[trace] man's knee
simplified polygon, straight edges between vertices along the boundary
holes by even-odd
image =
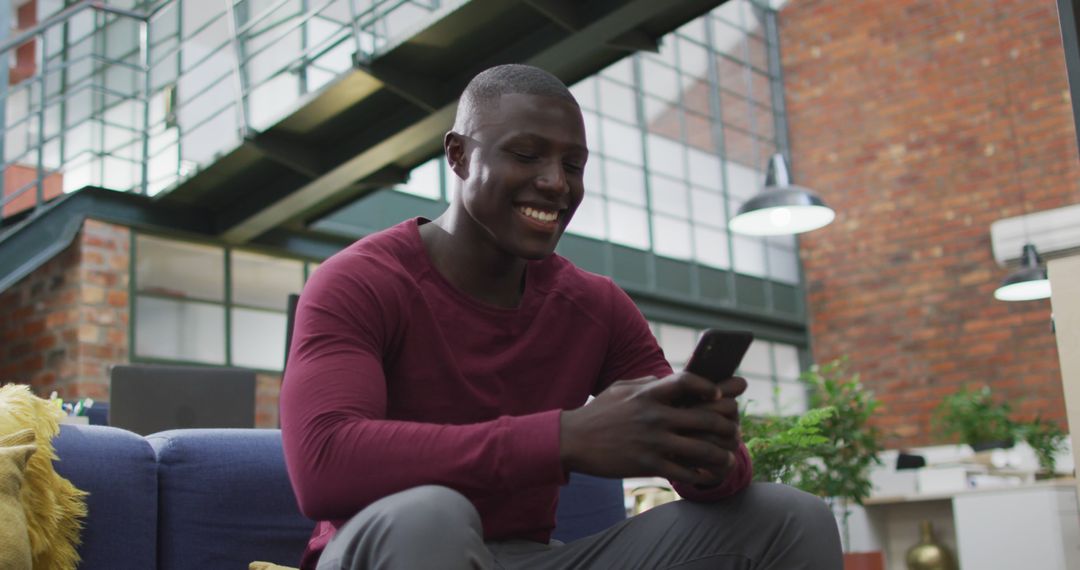
[[[786,485],[771,483],[754,483],[740,493],[715,503],[707,504],[696,504],[679,500],[679,514],[671,513],[684,524],[696,525],[722,521],[737,520],[748,526],[759,530],[772,528],[781,533],[794,531],[798,534],[825,537],[838,536],[836,520],[827,504],[819,497]]]
[[[440,536],[444,537],[457,531],[480,526],[480,518],[475,508],[467,498],[455,490],[443,486],[427,485],[410,489],[384,498],[372,504],[358,515],[356,522],[369,528],[408,536],[402,538],[415,538]]]
[[[469,569],[490,567],[490,555],[484,547],[480,517],[472,503],[458,492],[442,486],[422,486],[391,495],[373,503],[352,518],[337,534],[320,557],[319,568],[350,569],[426,568]]]
[[[826,524],[835,526],[836,522],[828,505],[819,497],[787,485],[772,483],[756,483],[747,488],[747,499],[755,510],[778,517],[792,517],[801,523],[812,524]]]

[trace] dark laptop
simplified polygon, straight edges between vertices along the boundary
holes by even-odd
[[[244,369],[185,366],[142,365],[116,365],[111,370],[110,388],[109,425],[144,435],[175,428],[254,428],[255,388],[256,380],[254,371]]]

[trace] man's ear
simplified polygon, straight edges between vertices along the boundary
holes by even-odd
[[[468,153],[461,135],[452,131],[448,131],[444,137],[444,149],[450,169],[456,174],[459,179],[463,180],[467,179],[469,174],[468,159]]]

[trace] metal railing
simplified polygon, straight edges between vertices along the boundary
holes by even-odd
[[[0,221],[27,209],[39,210],[48,200],[89,185],[150,195],[168,190],[243,143],[243,139],[276,123],[303,102],[303,98],[376,54],[438,8],[439,0],[159,0],[123,7],[97,0],[81,0],[0,43],[0,55],[17,65],[0,84],[0,157],[4,161],[0,186]]]

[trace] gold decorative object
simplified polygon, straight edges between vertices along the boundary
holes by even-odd
[[[645,486],[634,488],[630,495],[634,498],[633,514],[636,515],[655,507],[678,499],[678,495],[672,489],[659,486]]]
[[[946,547],[935,540],[932,525],[930,521],[925,520],[921,522],[921,537],[920,542],[908,550],[906,560],[908,570],[957,570],[957,566],[953,555]]]

